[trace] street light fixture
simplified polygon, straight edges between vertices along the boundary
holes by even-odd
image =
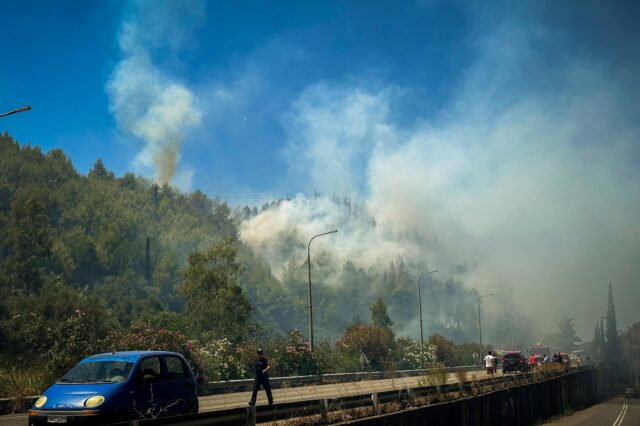
[[[419,303],[420,321],[420,333],[421,351],[425,350],[424,349],[423,325],[422,307],[421,298],[421,282],[425,275],[431,274],[439,271],[437,269],[432,271],[424,273],[421,274],[418,280]]]
[[[310,246],[312,241],[317,237],[334,233],[338,233],[338,229],[315,235],[310,240],[308,244],[308,299],[309,303],[308,307],[309,311],[309,331],[310,347],[310,351],[313,352],[314,343],[313,332],[313,318],[312,309],[313,307],[312,303],[311,280],[311,271],[310,250]]]
[[[27,105],[20,107],[15,109],[11,111],[0,114],[0,117],[2,117],[18,113],[26,111],[31,110],[31,106]]]
[[[482,359],[483,348],[482,341],[481,319],[481,305],[482,299],[490,296],[494,296],[494,292],[490,294],[486,294],[478,297],[478,310],[479,332],[479,348],[480,346],[479,358]]]

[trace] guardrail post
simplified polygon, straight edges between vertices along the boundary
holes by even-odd
[[[462,382],[458,382],[459,393],[459,397],[462,398],[463,398],[464,394],[464,386]]]
[[[476,385],[477,395],[480,395],[482,392],[481,386],[479,382],[480,381],[476,381]]]
[[[246,419],[245,426],[255,426],[256,424],[256,409],[255,405],[251,405],[246,408]]]
[[[438,383],[436,386],[437,395],[439,400],[443,399],[442,398],[442,392],[441,387]]]
[[[415,406],[416,396],[415,398],[415,393],[413,389],[414,388],[409,388],[407,389],[406,389],[408,400],[411,405],[411,406]]]
[[[378,395],[377,393],[373,393],[371,396],[371,398],[373,405],[374,411],[376,415],[380,414],[379,405],[379,400]]]
[[[328,400],[325,398],[319,400],[321,412],[321,418],[324,423],[328,423]]]

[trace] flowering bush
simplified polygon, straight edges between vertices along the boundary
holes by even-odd
[[[198,380],[201,381],[205,379],[203,366],[199,355],[201,351],[200,346],[198,342],[190,339],[185,335],[181,333],[154,326],[141,322],[135,322],[129,331],[119,330],[111,330],[108,334],[102,350],[111,351],[143,350],[156,350],[177,352],[183,355],[191,367]]]
[[[370,367],[377,370],[386,370],[395,368],[392,355],[395,345],[393,333],[388,327],[382,327],[373,325],[361,324],[354,324],[349,327],[343,336],[336,344],[337,351],[347,351],[353,359],[353,356],[363,357]]]
[[[274,369],[278,375],[283,376],[310,375],[319,373],[319,365],[317,359],[311,351],[308,342],[305,341],[301,331],[296,328],[290,332],[287,340],[281,339],[277,339],[274,343],[271,349],[271,356],[273,361]]]
[[[421,347],[419,342],[407,337],[402,337],[397,339],[396,346],[396,361],[399,369],[406,369],[429,368],[435,365],[438,361],[436,352],[437,348],[433,345],[425,345],[423,350]]]
[[[236,348],[227,338],[208,340],[206,334],[198,351],[198,356],[203,366],[204,371],[208,380],[218,381],[235,379],[239,379],[246,376],[247,372],[241,361],[239,348]]]

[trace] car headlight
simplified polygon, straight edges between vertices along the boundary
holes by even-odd
[[[95,395],[85,400],[84,404],[86,407],[90,407],[90,408],[99,406],[100,405],[104,402],[105,398],[103,396],[99,395]]]
[[[36,408],[40,408],[41,407],[46,403],[47,399],[47,397],[46,396],[42,396],[38,398],[34,405],[35,405]]]

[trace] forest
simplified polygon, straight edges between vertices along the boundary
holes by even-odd
[[[305,236],[285,235],[277,243],[277,255],[251,246],[242,239],[243,223],[282,203],[278,199],[260,206],[232,207],[197,190],[188,193],[127,173],[118,178],[98,159],[86,175],[79,173],[63,150],[53,149],[44,154],[38,146],[22,145],[6,133],[0,137],[0,282],[3,297],[0,301],[0,367],[4,372],[3,388],[12,390],[28,370],[43,384],[85,356],[96,351],[163,348],[185,352],[195,368],[206,379],[244,378],[253,348],[262,347],[272,351],[277,375],[368,369],[414,368],[437,362],[449,365],[472,363],[477,347],[477,291],[452,274],[431,275],[427,264],[395,255],[382,262],[365,266],[356,259],[335,257],[327,250],[319,250],[311,256],[314,278],[314,321],[318,349],[310,354],[307,339],[307,267]],[[533,341],[527,319],[517,313],[512,303],[501,303],[501,310],[487,326],[494,331],[485,339],[494,345],[527,344]],[[357,222],[370,227],[380,226],[352,201],[335,195],[327,199],[343,212],[337,224],[345,228]],[[419,350],[417,285],[421,284],[427,350]]]

